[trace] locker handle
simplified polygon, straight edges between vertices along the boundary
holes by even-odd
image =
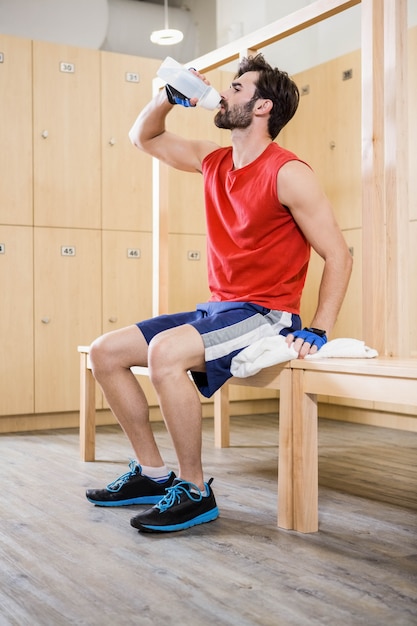
[[[50,318],[45,316],[46,317],[41,318],[41,322],[44,324],[49,324],[50,322]]]
[[[116,316],[113,316],[109,317],[109,322],[111,323],[115,323],[117,322],[117,318]]]
[[[45,130],[41,133],[41,137],[45,139],[48,138],[49,134],[50,133],[46,130]]]
[[[114,146],[116,142],[117,141],[113,138],[111,138],[108,143],[109,143],[110,146]]]

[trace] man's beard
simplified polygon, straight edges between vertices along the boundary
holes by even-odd
[[[228,107],[227,103],[222,103],[225,108],[225,111],[218,111],[214,119],[215,125],[219,128],[232,130],[238,128],[243,129],[249,127],[252,121],[252,113],[254,106],[254,104],[258,98],[256,95],[250,101],[242,105],[235,105],[231,108]]]

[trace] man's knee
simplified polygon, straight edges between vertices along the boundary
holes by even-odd
[[[110,366],[111,352],[108,340],[106,335],[102,335],[95,340],[93,342],[90,346],[90,352],[89,350],[90,359],[93,375],[97,378],[100,374],[102,372]]]
[[[169,370],[172,364],[171,362],[173,347],[169,337],[165,336],[164,332],[155,336],[151,341],[149,345],[149,355],[148,359],[149,363],[149,372],[150,378],[153,383],[157,383],[159,378],[165,376],[165,369]]]
[[[204,365],[204,347],[200,336],[195,329],[189,326],[184,326],[161,332],[152,339],[149,345],[149,354],[148,358],[149,372],[151,380],[154,385],[172,375],[179,375],[193,368],[198,369]]]

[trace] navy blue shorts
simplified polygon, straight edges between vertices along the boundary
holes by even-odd
[[[286,312],[268,309],[255,304],[242,302],[208,302],[197,305],[196,310],[192,312],[186,312],[159,316],[137,323],[149,345],[153,337],[162,331],[187,324],[193,326],[201,335],[205,348],[205,372],[191,372],[193,379],[201,394],[206,397],[211,397],[232,375],[230,371],[232,359],[242,350],[261,338],[280,334],[284,336],[296,330],[302,329],[300,316]]]

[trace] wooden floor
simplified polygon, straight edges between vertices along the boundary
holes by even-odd
[[[74,430],[0,436],[1,469],[0,584],[0,625],[33,626],[90,625],[201,626],[209,625],[260,626],[324,625],[341,626],[417,625],[417,434],[323,420],[320,424],[320,447],[319,532],[308,536],[276,528],[277,424],[274,416],[232,419],[232,448],[220,450],[213,448],[213,421],[204,420],[204,454],[207,477],[215,476],[213,485],[221,515],[217,521],[176,534],[158,535],[140,534],[129,525],[129,519],[139,507],[105,509],[92,506],[84,497],[85,488],[103,486],[126,471],[131,449],[123,434],[115,427],[99,428],[97,443],[98,462],[85,464],[79,460],[78,435]],[[168,462],[175,469],[173,454],[163,425],[155,424],[157,438]]]

